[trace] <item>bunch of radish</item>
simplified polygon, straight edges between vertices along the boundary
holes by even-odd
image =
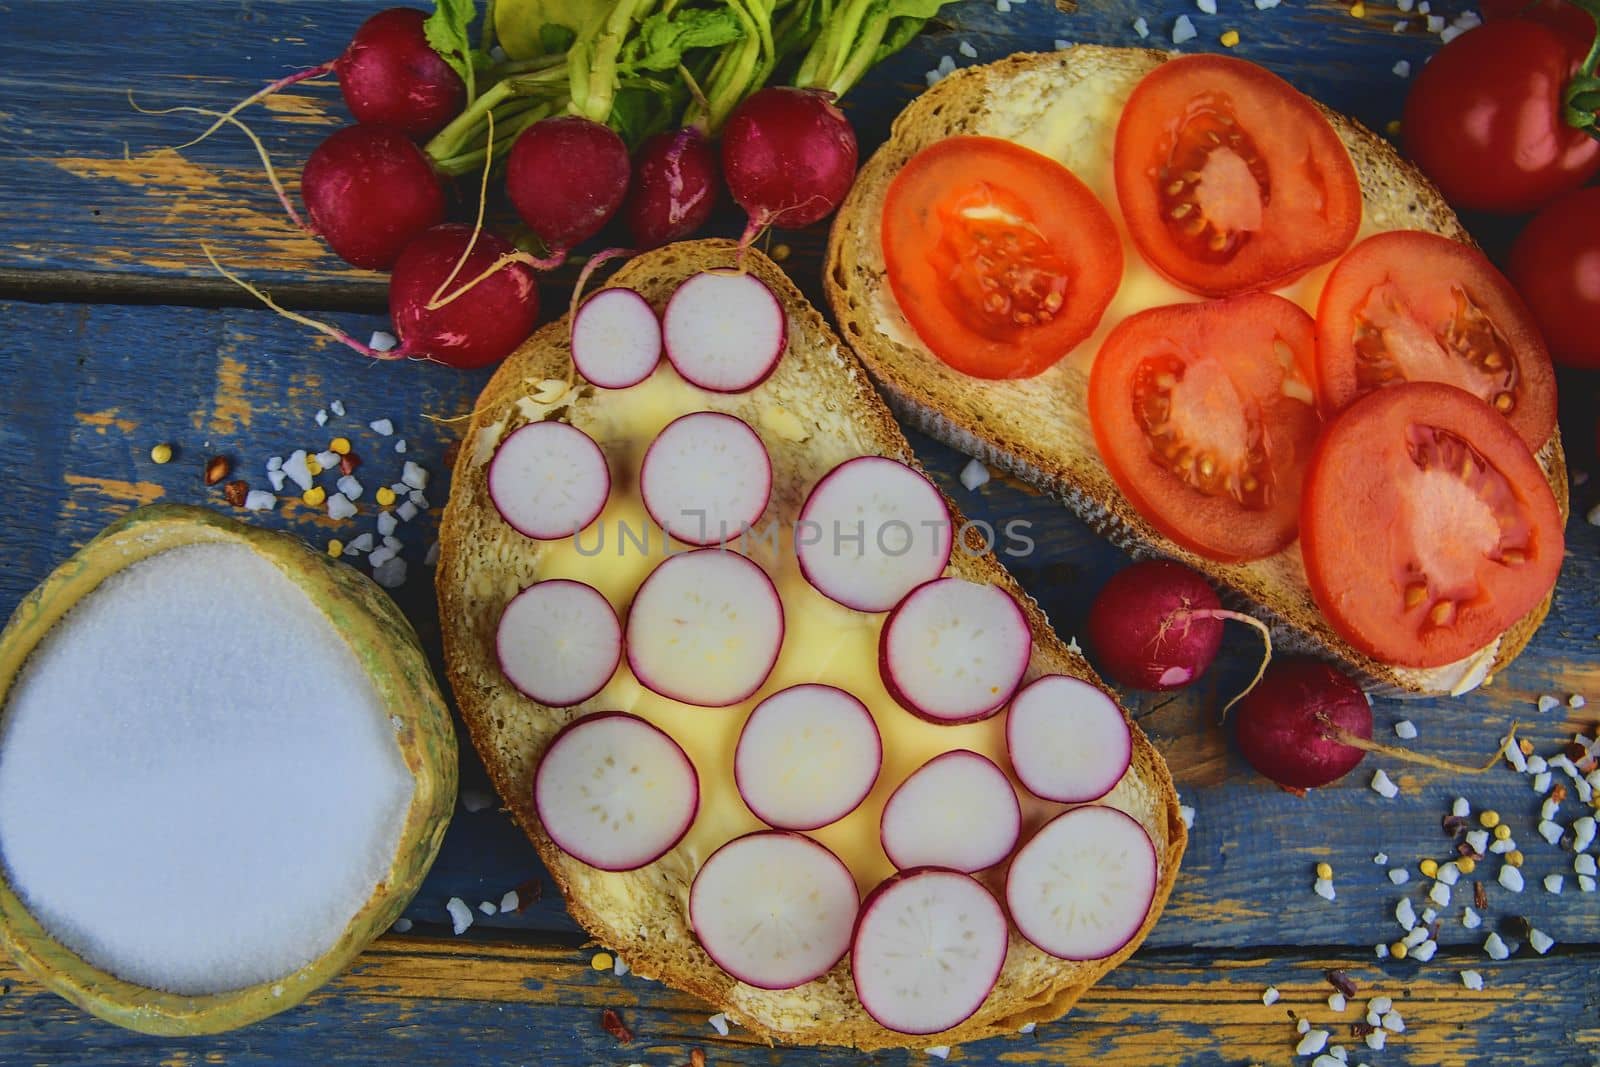
[[[334,132],[311,153],[301,175],[307,222],[272,178],[291,217],[355,267],[393,272],[390,295],[398,347],[380,352],[323,323],[306,323],[376,359],[424,358],[459,368],[483,367],[505,357],[530,332],[540,310],[535,272],[552,269],[619,220],[628,244],[592,261],[689,237],[707,225],[724,186],[749,218],[742,241],[746,246],[769,227],[805,227],[832,214],[852,184],[857,166],[856,135],[835,102],[876,61],[914,36],[925,15],[896,15],[863,28],[844,13],[796,19],[786,9],[807,0],[780,0],[736,18],[724,4],[691,0],[651,13],[651,5],[600,5],[578,25],[545,27],[529,38],[526,23],[550,14],[531,0],[503,0],[486,16],[479,48],[472,44],[473,3],[452,0],[431,13],[405,7],[380,11],[362,24],[341,56],[271,83],[230,110],[217,116],[206,137],[248,104],[316,76],[334,74],[356,124]],[[477,226],[446,223],[453,179],[481,175],[479,199]],[[482,229],[483,199],[494,175],[516,218],[516,231],[498,234]],[[546,29],[571,39],[566,52],[548,52]],[[658,96],[641,120],[637,101],[651,92]],[[779,69],[797,85],[764,85]]]

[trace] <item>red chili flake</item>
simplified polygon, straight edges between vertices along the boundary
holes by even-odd
[[[340,457],[339,469],[341,474],[346,476],[351,475],[361,466],[361,458],[356,454],[352,452]]]
[[[1340,969],[1329,969],[1324,972],[1325,979],[1337,990],[1347,998],[1352,998],[1356,996],[1358,989],[1354,981],[1350,979],[1346,972]]]
[[[1363,1021],[1350,1024],[1350,1031],[1353,1037],[1360,1038],[1364,1038],[1375,1031],[1377,1028]]]
[[[226,456],[216,455],[207,460],[203,473],[204,484],[208,486],[216,485],[228,476],[231,471],[231,462]]]
[[[707,1059],[706,1054],[703,1049],[697,1047],[691,1050],[690,1055],[690,1067],[706,1067],[707,1063]]]
[[[1447,836],[1453,837],[1465,830],[1468,821],[1463,817],[1452,814],[1446,814],[1441,821],[1442,829]]]
[[[539,879],[535,878],[524,882],[515,887],[518,900],[516,913],[521,914],[529,907],[538,902],[542,896],[542,883]]]
[[[1430,939],[1437,941],[1440,933],[1442,924],[1441,920],[1436,919],[1433,923],[1430,929]]]
[[[1474,903],[1476,908],[1481,911],[1488,907],[1488,901],[1486,891],[1481,881],[1474,881]]]
[[[227,503],[234,507],[244,507],[249,491],[249,484],[242,480],[236,480],[227,484],[224,488],[224,495]]]
[[[633,1031],[626,1026],[617,1012],[611,1009],[604,1009],[601,1015],[601,1025],[607,1032],[620,1043],[629,1043],[633,1041],[634,1037]]]
[[[1467,841],[1461,841],[1456,846],[1457,855],[1463,858],[1471,858],[1475,861],[1480,861],[1484,859],[1484,855],[1476,850]]]

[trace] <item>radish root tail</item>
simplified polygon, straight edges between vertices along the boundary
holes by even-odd
[[[140,114],[158,116],[179,113],[189,113],[215,117],[219,126],[224,123],[233,125],[249,139],[256,151],[261,162],[270,185],[289,218],[302,231],[316,237],[318,232],[298,213],[278,176],[265,145],[250,127],[232,114],[194,106],[177,106],[161,109],[147,109],[138,104],[133,95],[133,90],[129,90],[128,97],[130,106]]]
[[[224,277],[252,295],[267,307],[283,317],[328,336],[367,357],[378,360],[391,360],[407,358],[403,345],[385,353],[360,342],[345,332],[329,324],[283,308],[267,293],[230,271],[219,262],[207,244],[201,242],[200,247],[213,267]]]
[[[1234,706],[1251,692],[1261,681],[1271,662],[1273,650],[1273,643],[1269,628],[1260,620],[1248,614],[1226,610],[1211,610],[1190,611],[1191,617],[1240,622],[1253,628],[1260,634],[1264,645],[1263,655],[1256,671],[1249,683],[1223,706],[1220,718],[1225,723],[1228,714]]]
[[[337,60],[331,60],[317,66],[286,76],[271,83],[235,104],[224,112],[207,111],[217,120],[203,132],[189,141],[173,147],[171,151],[180,151],[204,141],[243,109],[289,86],[333,72]]]
[[[494,129],[494,114],[492,110],[486,112],[487,126],[487,140],[484,163],[481,177],[479,198],[474,226],[468,242],[449,274],[441,282],[430,298],[426,306],[432,311],[443,305],[439,302],[446,289],[455,281],[474,249],[482,231],[490,173],[492,167],[495,136]]]
[[[1316,716],[1324,738],[1364,751],[1452,773],[1475,775],[1489,771],[1503,758],[1509,746],[1516,743],[1516,732],[1520,722],[1513,720],[1505,738],[1492,756],[1480,766],[1459,763],[1389,745],[1361,737],[1334,723],[1323,713]]]

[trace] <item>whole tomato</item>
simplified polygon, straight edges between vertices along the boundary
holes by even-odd
[[[1600,270],[1600,186],[1577,190],[1550,203],[1526,226],[1511,249],[1509,275],[1532,312],[1546,340],[1553,359],[1569,367],[1600,370]]]
[[[1513,18],[1484,24],[1447,43],[1422,70],[1412,86],[1404,111],[1405,142],[1409,154],[1454,206],[1500,213],[1532,211],[1557,196],[1579,187],[1600,169],[1600,142],[1563,122],[1563,88],[1582,60],[1571,39],[1544,24]]]
[[[1555,29],[1574,43],[1580,55],[1586,51],[1596,32],[1596,25],[1593,17],[1577,6],[1564,0],[1481,0],[1481,10],[1485,19],[1491,21],[1519,18],[1544,24]]]

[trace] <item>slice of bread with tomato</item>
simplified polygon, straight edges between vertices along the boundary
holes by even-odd
[[[1382,646],[1332,624],[1313,592],[1295,527],[1299,503],[1266,553],[1230,526],[1225,509],[1208,519],[1205,495],[1197,491],[1168,500],[1130,500],[1130,479],[1114,474],[1100,445],[1118,453],[1127,424],[1151,431],[1150,404],[1165,405],[1170,397],[1152,399],[1149,371],[1118,398],[1136,407],[1119,431],[1109,417],[1091,425],[1091,382],[1097,355],[1131,344],[1127,334],[1159,330],[1161,315],[1187,321],[1199,315],[1193,308],[1142,315],[1154,308],[1206,299],[1231,285],[1235,249],[1219,224],[1208,230],[1193,219],[1207,207],[1218,217],[1241,212],[1225,195],[1229,187],[1272,189],[1237,222],[1267,231],[1245,268],[1307,312],[1283,311],[1286,301],[1260,294],[1227,296],[1230,301],[1255,302],[1211,343],[1246,345],[1280,313],[1297,319],[1295,344],[1277,343],[1285,367],[1284,394],[1291,377],[1321,394],[1320,373],[1337,389],[1350,390],[1354,366],[1369,388],[1393,372],[1381,350],[1374,362],[1355,340],[1335,371],[1320,366],[1315,337],[1306,336],[1338,257],[1296,275],[1292,257],[1297,247],[1327,258],[1326,233],[1306,231],[1306,198],[1338,227],[1336,254],[1389,231],[1418,231],[1472,248],[1470,237],[1435,189],[1388,144],[1357,123],[1305,99],[1269,75],[1259,74],[1295,98],[1280,107],[1230,112],[1231,102],[1214,84],[1196,86],[1182,116],[1171,119],[1167,144],[1176,160],[1187,150],[1200,167],[1208,145],[1238,137],[1232,165],[1208,171],[1205,180],[1224,191],[1221,203],[1196,203],[1199,174],[1186,170],[1149,170],[1152,186],[1147,196],[1119,177],[1113,164],[1120,136],[1142,149],[1137,137],[1118,133],[1125,105],[1145,79],[1175,57],[1156,51],[1080,46],[1053,53],[1015,55],[991,64],[960,70],[939,82],[901,112],[886,143],[865,164],[832,229],[825,274],[826,292],[842,331],[902,419],[933,436],[1059,498],[1098,530],[1131,552],[1179,558],[1244,599],[1273,626],[1280,645],[1336,658],[1376,689],[1459,694],[1480,684],[1520,653],[1546,614],[1568,506],[1564,455],[1554,423],[1554,385],[1535,331],[1527,372],[1505,379],[1527,384],[1530,394],[1486,395],[1510,413],[1521,438],[1544,435],[1527,446],[1549,487],[1521,485],[1539,500],[1536,526],[1544,552],[1538,594],[1491,638],[1447,663],[1403,665],[1422,638],[1408,633],[1405,654],[1386,658]],[[965,151],[972,180],[1000,188],[980,207],[931,201],[896,206],[887,228],[897,262],[914,264],[892,280],[885,245],[885,208],[892,190],[908,199],[918,194],[914,180],[939,153],[923,156],[904,183],[894,184],[912,161],[932,146],[972,137],[1014,142],[1063,164],[1079,180],[1028,193],[1024,177],[1008,190],[1006,150],[987,159],[985,141],[958,142],[950,157]],[[1121,282],[1089,299],[1104,309],[1098,320],[1067,354],[1027,351],[1042,331],[1040,310],[1058,314],[1047,326],[1083,313],[1072,301],[1115,265],[1121,253]],[[1355,495],[1338,537],[1320,539],[1325,556],[1331,539],[1350,562],[1374,551],[1400,522]],[[1147,232],[1136,241],[1123,210],[1140,197],[1179,245],[1191,234],[1193,259],[1187,268]],[[937,233],[949,211],[965,211],[962,244],[905,250],[903,233]],[[1404,626],[1447,624],[1470,603],[1426,599],[1413,617],[1395,611]],[[1307,160],[1342,148],[1355,175],[1350,204],[1343,209],[1321,172],[1347,166],[1343,159]],[[1525,340],[1516,328],[1484,334],[1507,355]],[[1306,429],[1268,423],[1268,429],[1304,450]],[[995,309],[1028,326],[1013,333],[988,329]],[[1316,173],[1310,194],[1295,195],[1293,167]],[[1015,188],[1024,188],[1015,202],[1028,225],[1007,233]],[[1426,246],[1415,256],[1424,263],[1444,242],[1429,238],[1402,238]],[[1454,538],[1421,548],[1424,557],[1451,556]],[[1119,238],[1114,246],[1093,243],[1109,216]],[[1428,452],[1428,463],[1463,462],[1448,448]],[[1478,305],[1467,301],[1468,315],[1452,320],[1474,326]],[[896,285],[919,305],[909,313],[897,296]],[[1469,414],[1487,420],[1493,410],[1480,402]],[[1496,422],[1487,438],[1516,437]],[[1460,555],[1436,562],[1443,571],[1463,563]],[[1362,314],[1382,318],[1370,294]],[[1199,485],[1199,460],[1184,475]],[[1475,473],[1467,484],[1485,492],[1483,479]],[[1460,344],[1483,367],[1483,352]],[[1332,131],[1319,145],[1313,126]],[[1491,271],[1474,249],[1466,257]],[[1359,190],[1359,221],[1349,217]],[[1353,257],[1345,275],[1354,275],[1361,257]],[[1504,300],[1485,300],[1492,316]],[[1068,234],[1060,245],[1051,246],[1052,234]],[[1085,192],[1100,202],[1084,210]],[[1361,573],[1346,566],[1326,573]],[[1228,429],[1201,429],[1227,438]],[[1162,446],[1156,437],[1138,449]],[[1066,280],[1051,281],[1056,267]],[[1330,498],[1325,484],[1316,499]],[[1010,367],[992,361],[1014,358]]]

